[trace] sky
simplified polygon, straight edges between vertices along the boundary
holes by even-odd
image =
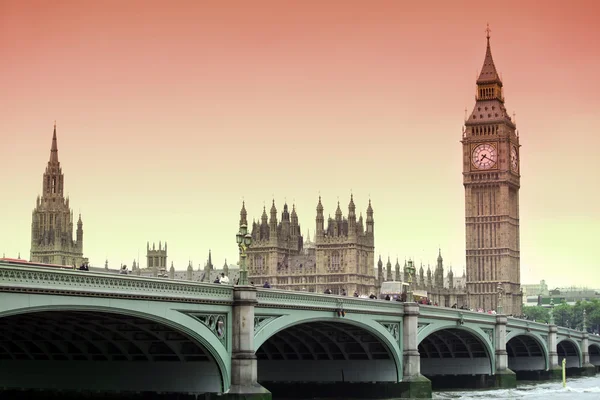
[[[42,176],[49,158],[53,126],[56,120],[59,154],[72,210],[83,215],[84,254],[93,266],[129,264],[139,257],[144,267],[146,242],[168,242],[168,260],[177,269],[204,266],[210,248],[214,265],[237,262],[236,233],[243,199],[251,221],[275,200],[279,215],[284,203],[295,204],[303,234],[314,235],[317,200],[321,194],[325,215],[334,215],[338,200],[346,216],[350,193],[363,217],[370,198],[374,211],[376,256],[433,265],[440,247],[445,266],[460,274],[465,266],[465,237],[461,134],[466,110],[473,111],[476,75],[484,63],[487,22],[490,26],[492,54],[503,79],[507,110],[515,115],[521,143],[520,237],[522,283],[536,283],[544,278],[550,287],[577,285],[600,288],[597,247],[600,236],[600,156],[599,114],[600,28],[596,21],[600,7],[595,1],[517,1],[300,1],[56,1],[0,0],[0,124],[2,197],[0,211],[0,254],[29,258],[31,235],[31,213],[42,188]]]

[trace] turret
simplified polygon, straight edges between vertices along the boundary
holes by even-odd
[[[373,236],[374,232],[374,228],[373,211],[371,204],[371,200],[369,198],[369,202],[367,210],[366,227],[366,231],[367,235],[372,236]]]
[[[294,203],[292,207],[291,218],[291,234],[295,236],[299,236],[300,234],[300,228],[298,222],[298,217],[295,209],[295,205]]]
[[[430,266],[428,264],[427,275],[427,287],[430,288],[433,286],[432,274]]]
[[[324,222],[323,207],[321,201],[321,196],[319,196],[319,198],[316,210],[317,211],[316,222],[316,235],[315,240],[318,241],[318,239],[323,237],[324,235]]]
[[[82,227],[83,225],[81,217],[81,214],[79,214],[79,218],[77,224],[77,230],[76,234],[77,238],[77,245],[80,251],[82,251],[83,235],[83,231]]]
[[[379,257],[379,260],[377,264],[378,269],[378,273],[377,277],[378,281],[378,287],[381,288],[381,284],[383,281],[383,263],[381,259],[381,254]]]
[[[425,285],[424,273],[423,264],[421,263],[419,271],[419,285],[420,287],[424,287]]]
[[[271,238],[276,238],[277,234],[277,212],[274,201],[273,199],[272,206],[270,211],[270,215],[269,226]]]
[[[290,215],[288,211],[288,207],[287,203],[284,203],[284,207],[283,208],[281,226],[282,234],[284,239],[287,238],[290,233]]]
[[[436,288],[443,288],[444,286],[444,277],[443,264],[443,260],[441,254],[441,249],[439,249],[439,254],[437,260],[437,265],[435,271],[435,281],[434,283]]]
[[[349,201],[348,210],[348,236],[353,239],[356,237],[357,230],[356,219],[356,214],[355,212],[356,208],[353,200],[353,196],[351,193],[350,203]]]
[[[399,262],[397,257],[395,267],[395,281],[399,281],[401,280],[400,273],[400,267]]]
[[[386,280],[388,281],[392,281],[392,265],[389,257],[388,255],[388,260],[386,266]]]
[[[247,213],[245,207],[245,201],[243,201],[242,207],[240,213],[240,219],[239,226],[246,225],[247,227]]]
[[[450,268],[448,274],[448,288],[452,290],[454,288],[453,277],[452,267],[450,265]]]
[[[226,276],[229,276],[229,269],[228,264],[226,258],[224,264],[223,268],[223,272],[224,272]]]
[[[187,269],[186,279],[190,281],[193,279],[193,270],[192,263],[190,260]]]
[[[171,266],[169,272],[169,279],[174,279],[175,277],[175,271],[173,262],[172,261]]]

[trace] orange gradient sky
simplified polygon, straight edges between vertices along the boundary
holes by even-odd
[[[376,255],[434,264],[439,245],[446,264],[460,275],[465,264],[464,199],[460,138],[466,108],[473,109],[476,74],[484,62],[486,22],[490,24],[493,57],[504,81],[507,109],[515,112],[522,145],[520,207],[522,284],[546,279],[550,286],[583,285],[600,288],[597,247],[600,236],[600,136],[599,132],[600,8],[595,1],[292,1],[0,1],[0,110],[2,206],[0,210],[0,253],[29,258],[32,212],[49,156],[53,122],[57,121],[59,154],[73,211],[81,212],[84,225],[84,252],[94,266],[130,264],[139,255],[144,267],[146,242],[168,241],[170,263],[183,270],[191,258],[195,268],[204,265],[210,248],[216,265],[237,261],[236,234],[241,203],[244,198],[250,219],[258,217],[274,196],[279,213],[285,201],[295,203],[303,233],[314,233],[317,198],[320,192],[326,214],[334,214],[338,197],[345,215],[351,190],[358,210],[364,213],[370,196],[375,214]]]

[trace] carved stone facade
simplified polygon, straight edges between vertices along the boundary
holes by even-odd
[[[522,296],[520,288],[519,200],[520,178],[520,144],[515,122],[507,113],[504,103],[503,85],[492,58],[488,31],[485,60],[477,84],[476,104],[471,115],[467,118],[463,132],[463,181],[465,190],[466,228],[466,267],[468,300],[470,308],[497,309],[500,290],[504,292],[503,313],[521,315]]]
[[[284,205],[280,223],[277,219],[277,210],[273,201],[268,219],[265,207],[260,222],[253,222],[250,228],[253,242],[248,251],[248,261],[249,279],[258,285],[268,281],[271,286],[282,289],[322,293],[327,289],[336,294],[340,294],[345,290],[351,296],[355,291],[361,294],[376,293],[376,284],[374,270],[374,231],[373,210],[369,201],[365,225],[361,214],[357,221],[355,204],[351,195],[347,218],[343,217],[339,202],[334,218],[329,218],[326,228],[323,213],[323,207],[320,196],[317,207],[315,242],[311,242],[309,237],[304,241],[295,208],[289,213],[287,204]],[[240,213],[240,225],[247,224],[245,203]]]
[[[80,215],[77,223],[76,240],[73,240],[73,234],[74,224],[73,213],[69,205],[69,198],[64,198],[64,178],[58,157],[56,129],[55,124],[53,134],[50,158],[43,176],[43,189],[42,196],[37,197],[36,206],[32,214],[32,227],[30,261],[60,265],[79,266],[88,261],[83,256],[83,223]]]

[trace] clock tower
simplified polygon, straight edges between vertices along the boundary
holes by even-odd
[[[465,190],[466,260],[466,285],[469,307],[497,310],[501,306],[504,314],[520,315],[522,308],[522,296],[520,288],[519,202],[520,174],[520,147],[515,122],[507,113],[504,102],[503,84],[494,64],[490,46],[490,31],[488,26],[487,33],[487,47],[483,66],[477,81],[476,103],[472,112],[466,119],[461,143],[463,148],[463,182]]]

